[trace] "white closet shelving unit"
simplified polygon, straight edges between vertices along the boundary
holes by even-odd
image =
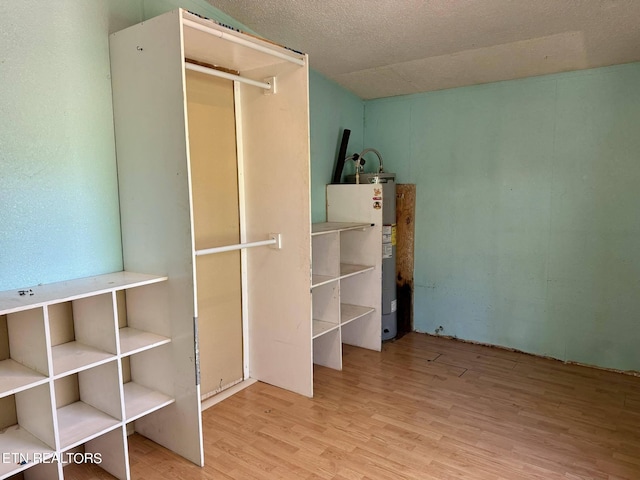
[[[243,378],[259,380],[309,396],[313,395],[309,276],[311,264],[309,166],[308,77],[307,56],[222,26],[180,8],[111,35],[110,41],[112,83],[124,260],[125,269],[168,275],[169,313],[177,330],[190,330],[191,336],[174,336],[169,348],[181,352],[175,389],[185,396],[176,395],[175,404],[156,412],[153,424],[144,418],[136,422],[137,431],[198,464],[203,464],[201,443],[182,441],[192,431],[200,432],[200,408],[192,401],[200,396],[199,346],[192,341],[206,320],[198,315],[222,294],[209,291],[207,300],[197,293],[206,279],[226,274],[213,268],[204,259],[237,249],[241,252],[237,267],[241,272],[243,338],[242,343]],[[239,243],[205,242],[195,238],[194,222],[216,217],[216,204],[196,205],[197,189],[208,187],[201,177],[193,179],[194,161],[190,145],[196,132],[189,124],[187,70],[223,78],[233,87],[239,218]],[[209,160],[216,174],[215,138],[221,131],[198,124],[198,131],[208,131],[214,145]],[[182,411],[183,420],[175,423],[171,417],[172,410]],[[141,351],[144,361],[154,361]],[[203,350],[207,339],[199,338]]]
[[[313,326],[312,330],[314,363],[336,369],[342,369],[342,342],[379,351],[381,347],[381,299],[380,295],[381,281],[381,255],[378,234],[381,227],[368,223],[325,222],[312,225],[312,282]]]
[[[173,342],[167,309],[167,277],[124,272],[110,274],[10,291],[0,292],[0,423],[0,452],[10,454],[11,462],[0,461],[0,478],[4,479],[21,472],[25,479],[54,479],[63,477],[62,463],[46,461],[52,458],[64,458],[67,452],[100,453],[102,457],[101,467],[118,478],[129,478],[126,431],[129,423],[174,403],[177,394],[173,384],[173,352],[165,346]],[[163,377],[156,372],[158,364],[164,367]]]

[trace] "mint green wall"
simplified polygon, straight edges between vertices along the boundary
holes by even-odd
[[[360,152],[363,148],[363,141],[364,101],[336,84],[315,71],[310,71],[310,113],[311,188],[312,222],[326,222],[326,184],[331,183],[344,128],[351,130],[348,147],[348,153]],[[353,171],[352,165],[346,165],[344,173]]]
[[[232,20],[202,0],[72,0],[49,2],[27,0],[18,2],[3,2],[0,6],[0,83],[2,87],[0,94],[0,290],[8,289],[120,270],[122,266],[109,62],[108,34],[174,8],[179,5],[229,24]]]
[[[398,182],[417,183],[415,266],[415,330],[434,333],[441,325],[445,335],[510,347],[565,360],[625,370],[640,370],[640,188],[640,63],[365,102],[365,145],[379,148],[389,170],[398,173]]]

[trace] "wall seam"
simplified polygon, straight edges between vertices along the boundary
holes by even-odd
[[[550,257],[553,217],[554,177],[556,159],[556,146],[558,122],[558,79],[554,80],[554,109],[553,130],[550,159],[549,187],[548,220],[547,246],[546,250],[545,267],[545,315],[548,320],[550,317],[549,282],[551,281],[549,273],[550,263]],[[567,340],[563,334],[563,347],[562,360],[567,362]]]

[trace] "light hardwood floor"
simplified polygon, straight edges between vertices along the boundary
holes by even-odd
[[[320,367],[315,368],[315,398],[308,399],[259,382],[204,412],[206,468],[201,469],[136,434],[129,439],[133,479],[145,480],[166,479],[307,479],[364,480],[407,479],[446,480],[591,479],[640,480],[640,378],[573,365],[503,350],[413,333],[384,346],[381,353],[345,346],[343,372]],[[73,476],[71,470],[65,478],[112,478],[107,476]]]

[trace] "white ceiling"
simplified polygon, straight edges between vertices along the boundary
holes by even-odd
[[[640,0],[207,0],[213,5],[269,40],[309,54],[311,67],[365,99],[393,96],[630,62],[640,61]]]

